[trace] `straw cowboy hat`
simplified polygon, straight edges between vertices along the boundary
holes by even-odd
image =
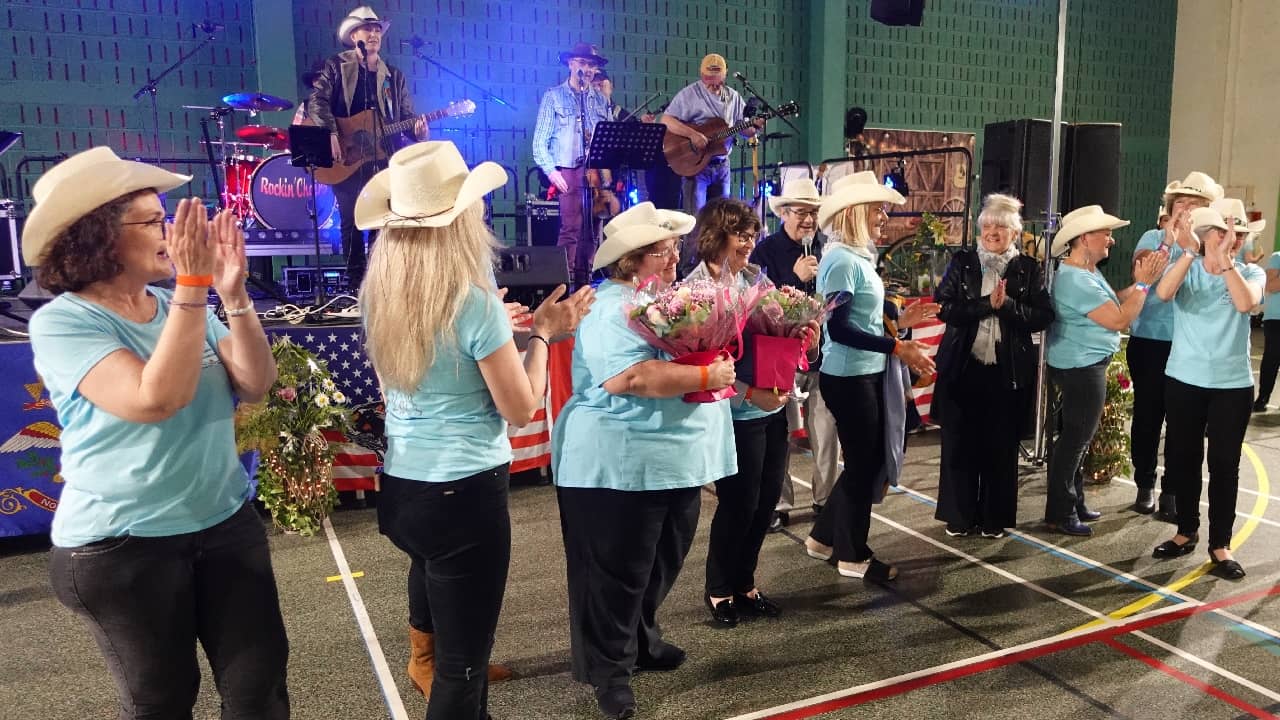
[[[561,63],[567,65],[570,59],[575,57],[589,60],[596,64],[597,67],[602,67],[608,64],[608,60],[601,55],[597,47],[591,44],[583,42],[579,42],[572,47],[569,51],[561,52],[559,58]]]
[[[447,141],[428,141],[411,145],[397,152],[390,158],[388,168],[379,172],[365,185],[357,199],[354,215],[356,225],[360,230],[400,227],[444,227],[490,192],[506,184],[508,177],[506,171],[497,163],[486,161],[469,170],[455,144]]]
[[[776,215],[780,215],[784,208],[797,205],[812,208],[818,208],[821,204],[821,196],[813,180],[808,178],[797,178],[786,182],[783,187],[783,191],[780,196],[768,198],[769,209]]]
[[[1225,231],[1230,230],[1224,218],[1218,210],[1211,208],[1196,208],[1189,213],[1189,222],[1193,231],[1200,228],[1207,227],[1216,228]]]
[[[21,240],[23,259],[28,265],[40,265],[43,251],[65,229],[100,206],[130,193],[148,188],[164,192],[189,182],[192,176],[172,173],[155,166],[121,159],[109,147],[99,146],[74,155],[52,167],[39,178],[31,190],[35,205],[27,218]]]
[[[1205,173],[1197,171],[1191,171],[1183,181],[1172,181],[1166,187],[1164,192],[1165,196],[1176,195],[1187,195],[1199,197],[1213,201],[1221,198],[1224,193],[1222,186]]]
[[[1062,224],[1054,238],[1051,250],[1053,256],[1061,255],[1068,247],[1070,241],[1084,234],[1101,230],[1112,230],[1128,226],[1130,222],[1105,213],[1100,205],[1089,205],[1071,211],[1062,218]]]
[[[614,217],[604,228],[604,240],[596,251],[592,271],[607,267],[631,252],[668,238],[687,234],[694,228],[696,217],[681,212],[657,209],[652,202],[643,202],[632,207]]]
[[[891,203],[900,205],[905,203],[905,198],[897,191],[881,184],[873,171],[860,171],[840,178],[831,185],[831,192],[821,201],[817,221],[818,227],[825,228],[836,214],[850,206],[869,203]]]
[[[1224,198],[1211,202],[1210,207],[1218,212],[1224,219],[1229,218],[1233,219],[1234,228],[1238,233],[1259,233],[1266,228],[1266,220],[1249,222],[1243,202],[1236,198]]]
[[[362,26],[375,24],[380,25],[383,33],[387,32],[391,23],[379,19],[371,7],[367,6],[360,6],[355,9],[346,17],[340,23],[337,30],[337,35],[341,43],[348,47],[355,46],[350,39],[350,35],[353,31]]]

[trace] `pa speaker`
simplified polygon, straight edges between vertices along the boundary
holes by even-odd
[[[1012,195],[1022,200],[1024,206],[1022,217],[1029,222],[1044,222],[1048,208],[1051,160],[1050,149],[1052,142],[1052,122],[1047,120],[1022,119],[1018,120],[987,124],[984,129],[981,171],[981,192],[983,196],[997,192]]]
[[[921,25],[924,7],[924,0],[871,0],[870,9],[870,15],[872,19],[884,24],[894,26],[901,26],[906,25],[917,26]]]
[[[1100,205],[1108,212],[1118,212],[1120,200],[1121,125],[1117,123],[1078,123],[1068,127],[1063,164],[1063,175],[1061,199],[1061,209],[1064,214],[1076,208],[1089,205]]]
[[[562,247],[519,246],[499,250],[495,269],[495,278],[497,285],[508,289],[506,302],[518,301],[532,308],[537,306],[558,284],[570,284],[566,252]]]

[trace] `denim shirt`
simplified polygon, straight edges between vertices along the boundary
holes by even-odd
[[[581,129],[577,121],[579,110],[578,94],[570,88],[567,81],[549,89],[542,97],[536,121],[532,150],[534,162],[548,175],[560,167],[576,167],[585,156],[581,141]],[[593,133],[598,122],[609,120],[608,102],[598,90],[592,89],[588,94],[586,106],[589,133]]]

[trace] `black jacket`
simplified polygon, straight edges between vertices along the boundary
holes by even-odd
[[[1055,316],[1050,297],[1044,286],[1042,269],[1034,258],[1021,254],[1009,262],[1005,273],[1007,301],[998,312],[991,307],[989,296],[982,296],[982,269],[977,250],[965,248],[954,255],[933,297],[941,305],[939,317],[947,325],[936,358],[937,382],[931,416],[945,423],[938,415],[950,385],[954,383],[969,362],[978,362],[970,355],[979,322],[994,313],[999,319],[1002,339],[997,347],[997,363],[1012,390],[1029,391],[1037,381],[1038,353],[1030,335],[1049,327]]]
[[[347,50],[327,59],[319,75],[314,82],[308,103],[308,114],[316,124],[336,132],[335,116],[349,116],[347,109],[351,107],[361,63],[358,50]],[[378,95],[387,119],[392,122],[408,119],[415,115],[412,95],[409,91],[404,73],[380,59],[376,75],[378,87],[388,84],[391,90],[389,99],[379,91]]]

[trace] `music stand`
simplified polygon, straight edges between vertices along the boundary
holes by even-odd
[[[588,153],[587,168],[649,168],[664,160],[663,141],[667,126],[658,123],[611,122],[598,122],[595,128]]]
[[[313,223],[315,277],[314,284],[315,294],[314,305],[317,309],[324,304],[323,282],[321,282],[321,252],[316,193],[315,168],[333,168],[334,161],[330,138],[330,131],[325,127],[302,125],[290,125],[288,131],[292,166],[305,168],[311,181],[311,203],[307,211]]]

